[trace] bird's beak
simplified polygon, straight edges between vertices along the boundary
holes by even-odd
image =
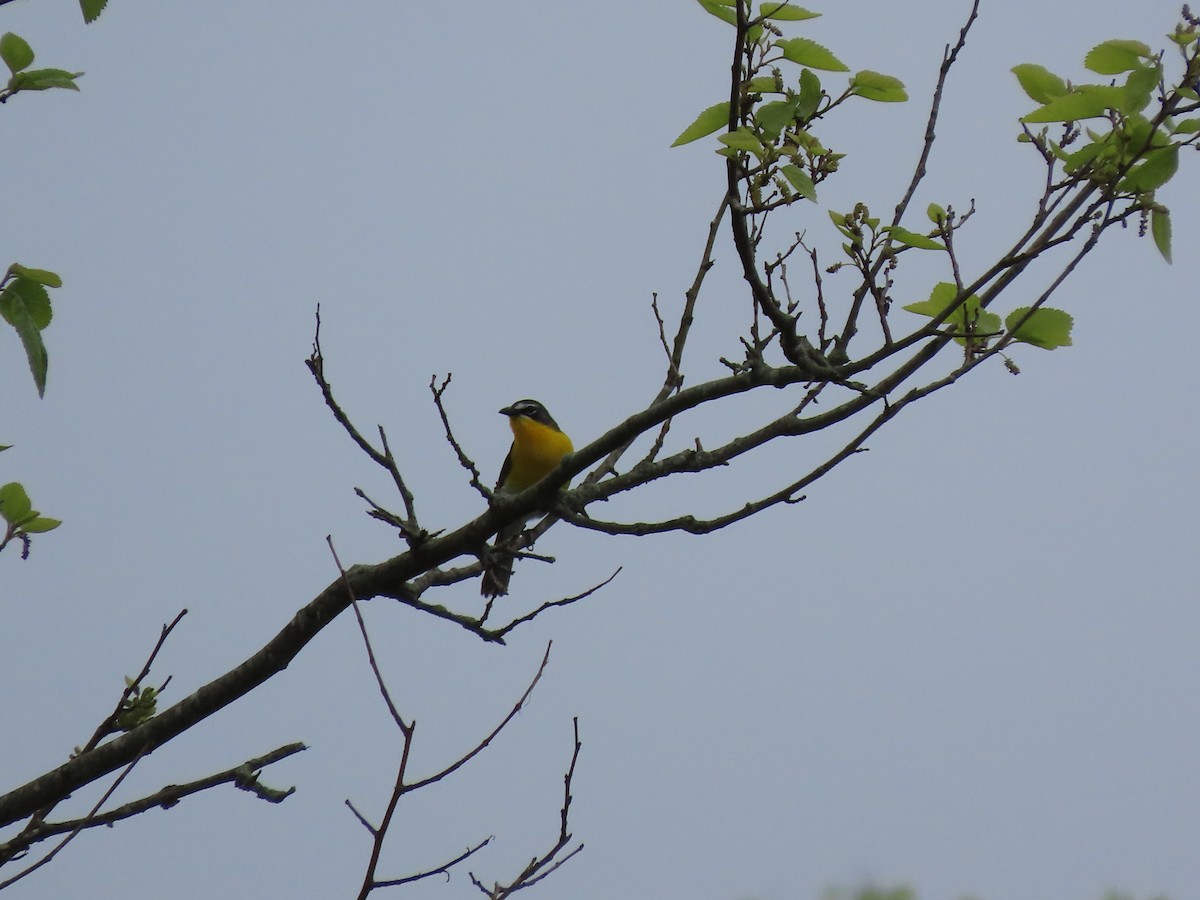
[[[499,410],[498,413],[510,417],[516,414],[516,412],[513,407],[504,407]]]

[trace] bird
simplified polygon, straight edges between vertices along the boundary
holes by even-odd
[[[513,435],[513,442],[501,468],[495,491],[499,495],[516,494],[538,483],[565,457],[573,452],[573,444],[540,402],[524,398],[498,411],[508,417]],[[525,521],[517,521],[501,529],[496,537],[495,550],[484,556],[484,569],[481,585],[481,594],[490,599],[507,594],[514,560],[512,552],[499,549],[523,530]]]

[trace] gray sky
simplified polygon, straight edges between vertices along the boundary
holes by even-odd
[[[688,0],[538,6],[426,3],[171,4],[118,0],[89,28],[69,0],[25,0],[0,8],[0,28],[26,37],[43,65],[86,71],[81,92],[17,96],[0,111],[6,138],[4,258],[59,271],[47,398],[38,402],[12,332],[0,335],[5,393],[1,481],[22,480],[42,511],[67,521],[24,561],[0,555],[3,784],[16,785],[58,763],[87,737],[177,610],[191,610],[159,662],[171,703],[254,652],[336,574],[323,539],[332,533],[344,561],[377,562],[400,549],[393,535],[363,516],[354,485],[385,499],[388,484],[332,423],[303,365],[320,301],[328,374],[345,408],[365,429],[385,425],[429,527],[451,527],[481,510],[444,441],[426,387],[432,373],[454,372],[448,402],[460,438],[492,479],[509,442],[498,407],[526,395],[542,399],[579,445],[651,397],[662,371],[649,295],[675,309],[692,276],[725,176],[710,143],[669,150],[676,133],[725,93],[729,30]],[[551,638],[552,663],[532,702],[498,743],[458,777],[403,803],[380,874],[397,876],[437,864],[491,833],[498,839],[470,868],[502,881],[554,841],[574,714],[583,739],[570,824],[587,849],[542,887],[542,897],[816,898],[827,885],[908,882],[925,898],[1095,898],[1108,888],[1200,899],[1200,613],[1193,573],[1198,539],[1195,241],[1197,161],[1190,155],[1161,198],[1174,210],[1176,265],[1164,265],[1148,240],[1115,233],[1055,300],[1077,317],[1073,349],[1018,351],[1019,378],[994,365],[908,411],[798,504],[706,538],[614,539],[556,528],[541,547],[559,563],[518,567],[513,608],[576,592],[625,566],[615,583],[585,603],[541,617],[501,649],[382,600],[366,610],[383,666],[403,710],[418,721],[414,769],[435,770],[487,732],[519,696]],[[344,798],[377,819],[392,784],[399,743],[376,696],[352,620],[343,616],[273,682],[143,763],[120,799],[228,767],[294,739],[312,749],[267,772],[266,782],[299,790],[279,808],[227,788],[78,840],[59,861],[11,890],[12,896],[350,896],[370,849]],[[1007,69],[1031,61],[1083,80],[1082,55],[1102,39],[1129,36],[1162,46],[1177,4],[988,1],[947,95],[931,174],[916,202],[979,208],[958,242],[969,264],[984,264],[1020,227],[1041,189],[1038,160],[1012,138],[1029,105]],[[903,105],[860,104],[823,134],[846,157],[843,174],[787,225],[837,248],[824,206],[892,208],[915,159],[941,48],[961,26],[966,1],[833,4],[803,30],[849,63],[902,77],[914,100]],[[808,469],[827,442],[768,450],[749,466],[653,494],[638,509],[716,512]],[[724,244],[688,357],[692,382],[719,375],[746,308]],[[677,426],[674,441],[716,434],[771,407],[767,397]],[[396,896],[474,896],[462,874]],[[473,609],[475,583],[432,599]],[[1045,284],[1035,273],[1004,309],[1026,304]],[[899,282],[918,300],[944,272]]]

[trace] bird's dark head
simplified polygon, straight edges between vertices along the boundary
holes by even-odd
[[[542,404],[532,399],[522,399],[509,406],[499,410],[500,414],[513,418],[525,418],[559,430],[557,424]]]

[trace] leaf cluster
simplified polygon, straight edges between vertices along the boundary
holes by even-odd
[[[13,263],[0,281],[0,317],[16,331],[23,345],[39,396],[44,395],[48,364],[48,357],[41,333],[51,322],[52,312],[48,288],[58,288],[63,283],[58,275],[47,270],[31,268]],[[0,551],[15,538],[23,543],[22,557],[28,557],[31,535],[52,530],[61,524],[60,520],[44,517],[35,511],[23,486],[15,481],[0,487],[0,514],[7,525],[0,541]],[[0,451],[9,448],[0,445]]]
[[[762,0],[757,16],[743,23],[746,66],[736,99],[709,106],[677,137],[672,146],[687,144],[724,129],[717,152],[727,157],[753,157],[755,161],[753,185],[757,203],[786,202],[797,196],[816,201],[816,185],[835,172],[843,155],[829,150],[812,132],[812,124],[854,95],[878,102],[901,102],[908,98],[901,80],[868,69],[855,73],[836,97],[827,92],[815,70],[838,73],[851,71],[832,51],[808,37],[785,37],[776,22],[795,22],[816,18],[821,14],[777,0]],[[734,0],[697,0],[707,12],[738,27],[738,8]]]
[[[121,701],[120,709],[115,718],[114,724],[121,732],[127,732],[149,720],[156,714],[159,689],[151,686],[138,686],[134,679],[126,677],[127,690]]]
[[[706,11],[741,30],[741,77],[730,100],[709,107],[674,141],[676,147],[720,131],[718,153],[730,160],[743,190],[745,213],[760,216],[801,199],[817,201],[817,185],[835,173],[844,155],[828,149],[814,131],[817,122],[854,96],[879,102],[900,102],[908,98],[901,80],[866,68],[855,73],[837,96],[830,94],[816,71],[839,73],[851,71],[834,52],[808,37],[785,37],[778,23],[810,20],[820,14],[786,3],[760,1],[757,15],[751,18],[747,4],[731,0],[697,0]],[[851,213],[828,212],[834,226],[846,240],[841,247],[848,261],[831,267],[832,272],[847,264],[860,271],[878,308],[886,338],[892,340],[888,320],[890,276],[879,283],[880,273],[894,270],[898,254],[912,250],[943,252],[957,269],[950,238],[967,217],[956,219],[937,203],[926,210],[934,229],[923,232],[902,226],[898,220],[885,225],[860,202]],[[964,294],[945,281],[934,287],[928,299],[902,307],[907,310],[929,316],[973,356],[1006,334],[999,315],[984,311],[978,298]],[[1059,310],[1023,308],[1012,312],[1003,322],[1019,324],[1002,338],[1046,349],[1070,345],[1071,316]],[[817,342],[834,362],[844,359],[844,348],[824,339]],[[1058,87],[1039,83],[1037,90],[1053,93]],[[800,66],[799,76],[786,75],[789,66]],[[844,334],[847,341],[854,328],[851,323]]]
[[[1183,61],[1184,71],[1176,87],[1167,86],[1163,54],[1136,40],[1116,39],[1097,44],[1085,57],[1084,66],[1094,74],[1112,76],[1108,83],[1071,83],[1042,66],[1028,63],[1012,67],[1023,90],[1041,106],[1021,119],[1026,128],[1018,139],[1032,144],[1068,178],[1087,179],[1102,187],[1112,197],[1129,199],[1138,204],[1148,218],[1151,235],[1163,258],[1172,261],[1170,209],[1156,200],[1156,191],[1169,182],[1178,170],[1180,149],[1195,145],[1200,135],[1200,118],[1185,115],[1197,110],[1197,78],[1200,74],[1196,44],[1200,36],[1195,24],[1184,20],[1170,37]],[[1046,126],[1034,132],[1027,126],[1063,124],[1063,135],[1055,140]],[[1151,110],[1157,96],[1157,109]]]
[[[948,334],[953,335],[955,341],[974,353],[986,348],[991,341],[1007,333],[1010,341],[1024,343],[1047,350],[1072,344],[1071,333],[1073,318],[1062,310],[1045,307],[1023,307],[1013,310],[1005,319],[983,307],[979,295],[971,294],[960,300],[957,285],[947,282],[939,282],[933,289],[928,299],[903,306],[905,310],[936,319],[944,323]]]
[[[48,355],[41,333],[51,322],[52,311],[48,288],[61,288],[62,280],[55,272],[13,263],[0,281],[0,317],[15,330],[22,344],[39,396],[44,396],[48,367]],[[6,84],[0,91],[0,104],[21,91],[41,91],[57,88],[79,91],[76,81],[83,73],[54,68],[31,69],[36,55],[27,41],[13,32],[0,34],[0,58],[11,73]],[[23,542],[23,556],[28,556],[31,534],[52,530],[60,524],[58,520],[42,517],[33,512],[28,497],[20,484],[13,482],[0,489],[0,507],[7,525],[0,549],[16,538]],[[85,22],[93,22],[104,9],[108,0],[79,0]]]
[[[13,33],[9,32],[0,36],[0,57],[9,69],[10,75],[6,87],[0,91],[0,103],[7,101],[9,97],[21,91],[40,91],[56,88],[78,91],[79,87],[74,81],[84,74],[56,68],[30,69],[35,57],[34,51],[24,39]]]
[[[44,516],[34,509],[26,491],[19,483],[11,482],[0,487],[0,516],[5,524],[5,531],[0,540],[0,551],[13,540],[18,538],[25,544],[23,556],[28,554],[30,535],[52,531],[61,524],[60,520]]]
[[[41,333],[52,321],[52,309],[48,288],[60,288],[63,280],[55,273],[44,269],[30,268],[14,262],[8,269],[0,284],[0,317],[15,330],[22,343],[39,396],[44,395],[48,366],[48,357]]]

